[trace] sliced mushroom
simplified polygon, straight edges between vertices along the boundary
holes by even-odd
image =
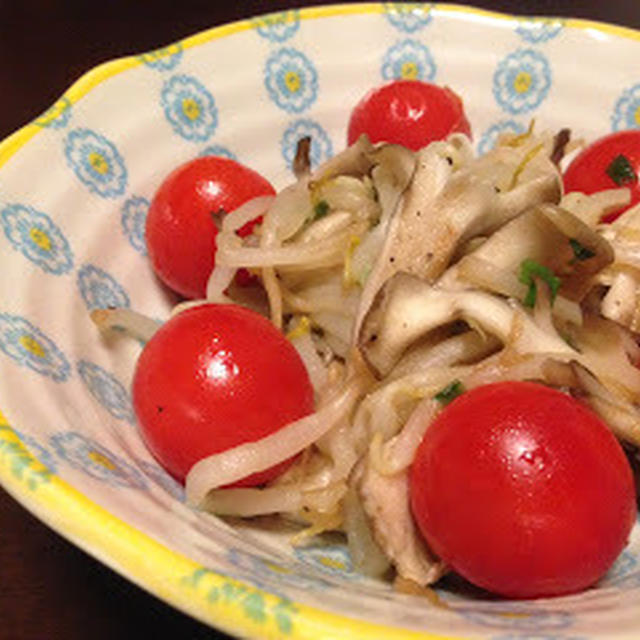
[[[602,300],[601,309],[603,316],[614,321],[636,333],[640,333],[640,205],[636,205],[624,213],[611,224],[607,225],[601,225],[598,229],[599,233],[612,245],[615,257],[613,264],[599,274],[598,281],[609,288]]]
[[[348,147],[319,166],[311,175],[311,182],[325,180],[338,175],[345,175],[361,177],[369,172],[373,165],[370,155],[374,149],[374,147],[366,135],[361,135],[356,142]]]
[[[454,327],[445,327],[444,337],[437,330],[429,333],[425,340],[420,341],[406,351],[390,373],[393,379],[413,372],[476,362],[487,357],[498,350],[503,344],[494,336],[480,333],[473,330],[465,330],[461,333],[455,331]]]
[[[629,188],[620,188],[616,189],[604,190],[589,195],[579,192],[570,192],[564,195],[560,203],[561,207],[571,212],[591,227],[595,228],[602,218],[608,214],[629,204],[631,195]]]
[[[494,207],[497,196],[491,185],[465,172],[450,175],[440,190],[437,185],[418,182],[422,172],[430,165],[425,163],[420,166],[413,185],[409,190],[394,233],[388,245],[385,271],[390,275],[402,271],[432,282],[445,271],[457,246],[473,235],[478,235],[486,221],[486,215]],[[436,156],[432,164],[441,164],[442,160]],[[445,175],[450,171],[446,166],[442,171]]]
[[[416,154],[404,147],[393,144],[384,144],[375,148],[368,156],[373,165],[371,176],[375,184],[382,210],[389,215],[394,211],[398,196],[404,192],[413,176],[416,168]]]
[[[552,150],[550,156],[551,161],[558,166],[559,166],[566,153],[568,144],[571,140],[571,130],[567,128],[562,128],[555,136]]]
[[[574,359],[588,370],[613,395],[624,402],[640,404],[640,369],[632,364],[629,358],[625,330],[614,322],[593,314],[587,314],[584,325],[579,331],[575,337],[581,353]]]
[[[575,352],[565,341],[538,328],[530,317],[517,305],[483,292],[471,291],[449,291],[435,288],[419,278],[406,274],[396,274],[383,288],[365,319],[360,334],[359,345],[365,358],[378,374],[384,376],[390,371],[410,345],[430,331],[459,319],[463,319],[506,342],[509,337],[516,315],[522,316],[522,333],[520,341],[526,351],[538,351],[550,354],[571,354]]]
[[[492,215],[485,222],[481,230],[484,235],[492,232],[527,208],[536,204],[549,203],[556,204],[560,201],[561,193],[561,185],[559,174],[554,169],[538,175],[506,192],[498,194],[495,207],[492,211]]]
[[[363,319],[376,294],[386,281],[398,272],[406,272],[432,283],[446,270],[459,247],[472,238],[491,233],[532,205],[548,202],[557,203],[561,196],[561,180],[557,169],[547,157],[528,159],[526,149],[499,149],[456,170],[449,162],[445,151],[447,143],[434,143],[418,152],[416,172],[387,229],[387,237],[365,286],[361,299],[361,308],[355,324],[356,336]],[[496,165],[501,167],[496,176]]]
[[[612,276],[611,286],[602,300],[601,310],[602,315],[628,328],[635,333],[640,333],[640,272],[630,271],[621,271]]]
[[[298,140],[296,147],[296,153],[292,164],[292,168],[295,176],[297,179],[301,179],[310,173],[311,169],[311,161],[310,154],[312,141],[311,136],[304,136]]]
[[[592,277],[613,260],[613,250],[605,239],[570,213],[554,205],[544,204],[531,208],[499,229],[477,248],[464,256],[444,274],[439,283],[444,288],[451,288],[462,283],[473,285],[505,295],[514,295],[525,286],[517,280],[522,262],[526,258],[545,266],[561,278],[560,296],[569,300],[580,301],[593,286]],[[483,269],[483,265],[490,265],[494,279],[487,279],[488,267]]]
[[[556,253],[550,252],[556,257],[549,260],[549,265],[562,279],[561,292],[571,300],[581,301],[593,285],[593,276],[614,261],[614,251],[609,242],[600,234],[594,233],[592,229],[578,218],[560,207],[546,204],[541,207],[541,211],[555,226],[560,233],[564,234],[565,242],[556,247]]]
[[[586,395],[585,400],[603,419],[617,437],[640,447],[640,412],[634,404],[618,397],[604,386],[588,369],[578,363],[572,363],[572,367],[579,384]]]
[[[404,212],[412,208],[419,213],[418,218],[422,215],[422,210],[428,210],[445,184],[451,172],[451,167],[445,158],[437,152],[435,146],[431,145],[417,153],[415,171],[410,182],[405,185],[406,191],[397,190],[395,199],[391,197],[387,199],[387,206],[383,208],[383,217],[380,224],[373,232],[377,257],[369,273],[362,291],[359,310],[354,323],[353,340],[357,338],[364,317],[378,292],[386,280],[398,270],[393,252],[396,247],[396,236],[402,232],[405,217]]]

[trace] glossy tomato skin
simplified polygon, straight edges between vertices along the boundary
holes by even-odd
[[[182,311],[164,324],[145,346],[136,365],[132,387],[133,405],[144,440],[158,461],[176,478],[182,481],[193,464],[205,457],[244,443],[254,441],[275,432],[285,425],[313,411],[313,390],[305,367],[293,346],[267,319],[252,311],[236,305],[205,304]],[[255,474],[239,482],[235,486],[255,486],[271,480],[289,466],[290,460],[275,467]]]
[[[640,185],[637,179],[619,184],[611,177],[607,171],[614,159],[620,155],[626,157],[636,176],[640,175],[640,130],[626,130],[607,135],[597,140],[580,152],[572,161],[565,171],[563,178],[565,192],[577,191],[588,194],[607,189],[614,189],[624,187],[629,188],[631,193],[631,204],[605,216],[604,221],[611,222],[627,209],[640,201]]]
[[[166,177],[154,195],[146,218],[145,237],[150,260],[155,272],[163,282],[173,290],[188,298],[202,298],[205,294],[207,281],[215,262],[216,238],[218,230],[213,216],[221,211],[230,212],[253,198],[276,193],[271,184],[255,171],[229,158],[213,156],[207,156],[194,159],[178,167]],[[238,231],[241,236],[251,232],[253,226],[250,222]]]
[[[454,92],[447,88],[417,80],[395,80],[379,87],[366,94],[352,111],[348,126],[348,143],[352,144],[363,134],[367,134],[371,142],[385,142],[399,144],[416,151],[433,141],[445,139],[451,133],[464,133],[471,138],[471,128],[465,114],[462,101]]]
[[[509,598],[531,598],[574,593],[591,586],[606,572],[623,549],[636,516],[635,489],[631,469],[619,443],[598,416],[569,396],[538,384],[526,382],[501,382],[469,390],[447,406],[430,426],[420,446],[410,472],[411,502],[414,517],[428,544],[452,568],[475,585]]]

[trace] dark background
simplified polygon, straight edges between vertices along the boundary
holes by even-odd
[[[9,134],[41,113],[84,73],[99,63],[118,57],[154,49],[213,26],[261,13],[307,5],[330,4],[311,0],[304,2],[234,0],[128,2],[117,0],[30,1],[0,0],[0,139]],[[87,556],[41,524],[0,489],[0,640],[103,640],[137,638],[174,638],[182,640],[221,639],[226,637],[182,615],[129,583]],[[466,4],[498,11],[524,14],[573,16],[640,28],[640,5],[637,0],[494,0],[469,0]]]
[[[113,58],[156,48],[215,25],[264,12],[306,5],[327,4],[316,0],[295,2],[246,0],[237,2],[230,0],[173,1],[165,0],[126,2],[122,0],[43,0],[35,1],[0,0],[0,138],[8,134],[42,112],[62,94],[71,83],[95,65]],[[499,11],[544,15],[566,15],[606,21],[640,28],[640,9],[637,0],[470,0],[467,4]]]

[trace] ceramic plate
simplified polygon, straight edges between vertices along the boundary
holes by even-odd
[[[172,302],[154,280],[145,255],[143,228],[148,203],[161,178],[178,163],[207,152],[231,156],[259,170],[278,187],[287,185],[297,139],[311,133],[313,163],[317,164],[344,146],[348,105],[353,105],[369,88],[393,77],[422,78],[451,86],[463,96],[479,152],[490,148],[500,131],[524,131],[533,117],[544,128],[568,127],[588,139],[619,128],[640,127],[640,77],[630,61],[640,58],[640,32],[576,20],[518,18],[448,5],[381,3],[292,10],[216,28],[158,50],[99,66],[70,88],[48,111],[0,145],[0,395],[0,481],[14,497],[56,531],[145,589],[198,619],[238,636],[301,639],[342,638],[443,638],[540,639],[637,638],[640,633],[640,540],[636,529],[629,546],[599,586],[577,597],[515,602],[472,599],[441,590],[441,606],[393,591],[389,585],[358,576],[343,546],[307,547],[294,551],[278,533],[233,526],[186,507],[182,489],[152,459],[138,437],[128,389],[140,345],[130,340],[100,338],[88,317],[89,309],[110,305],[127,306],[163,320]]]

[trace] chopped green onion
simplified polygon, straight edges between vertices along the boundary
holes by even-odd
[[[464,393],[465,389],[461,381],[456,379],[446,386],[434,396],[434,399],[441,403],[444,407],[456,398]]]
[[[549,286],[551,297],[551,303],[553,304],[561,284],[561,279],[554,275],[553,271],[547,267],[531,259],[526,259],[521,263],[519,279],[523,284],[528,285],[529,288],[523,303],[527,307],[534,308],[537,297],[537,287],[535,278],[541,279]]]
[[[327,215],[329,211],[330,207],[326,200],[320,200],[315,204],[314,209],[313,220],[317,220]]]
[[[574,238],[570,238],[569,243],[574,253],[574,257],[571,261],[572,264],[578,261],[584,261],[594,257],[596,254],[596,252],[589,248],[581,244],[578,240]]]
[[[637,181],[638,178],[628,158],[622,154],[620,154],[614,158],[605,171],[618,186],[622,186]]]

